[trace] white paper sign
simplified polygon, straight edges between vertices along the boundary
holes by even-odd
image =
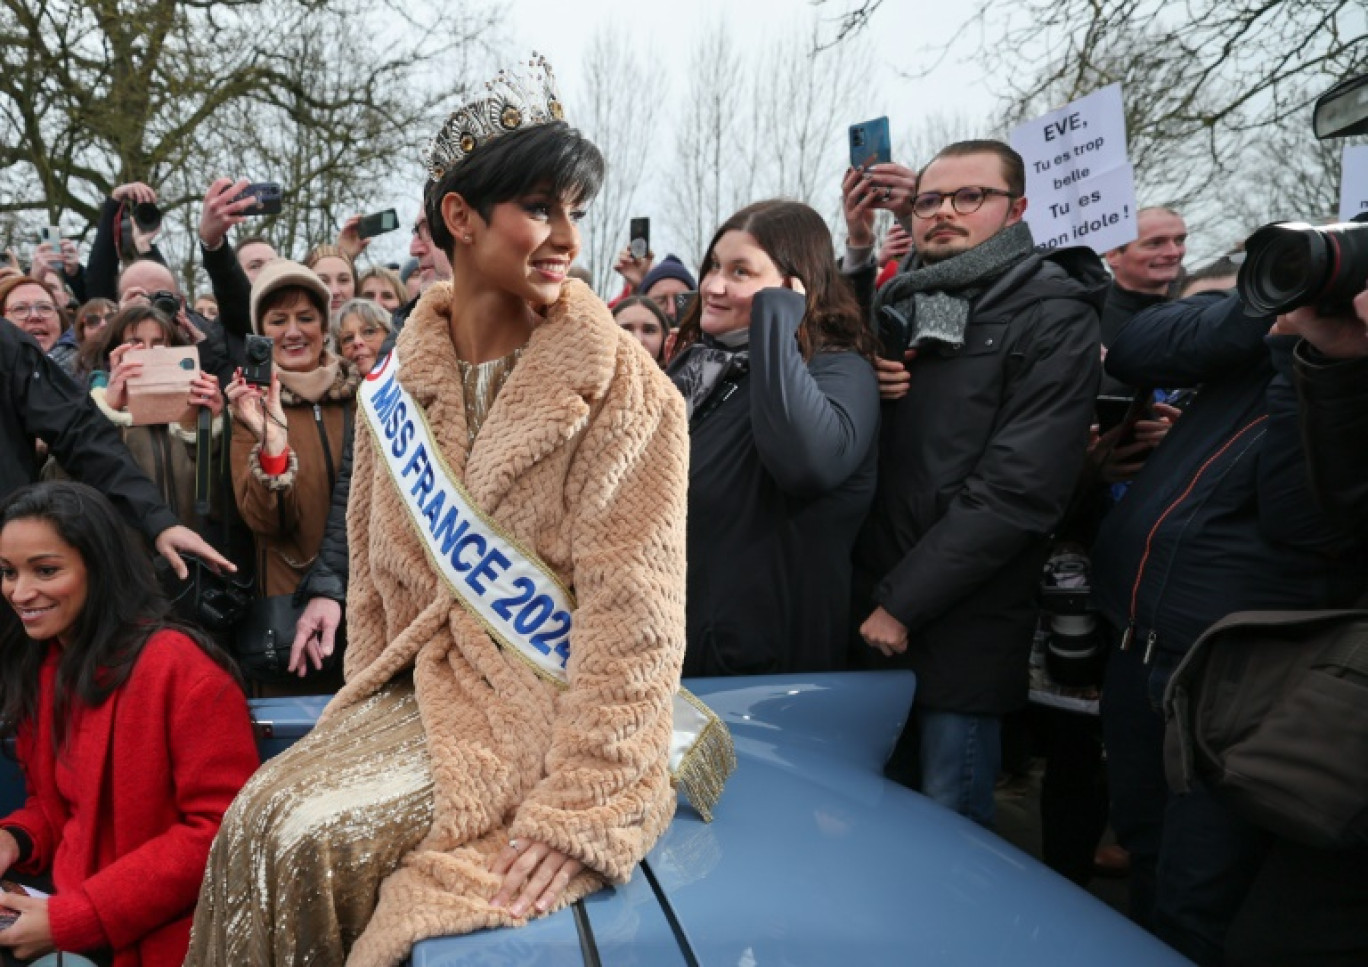
[[[1120,84],[1113,84],[1014,129],[1010,141],[1025,161],[1028,205],[1025,217],[1038,244],[1046,248],[1085,244],[1100,254],[1137,238],[1133,168],[1128,163],[1123,102]]]
[[[1345,146],[1342,157],[1341,194],[1339,221],[1347,221],[1368,211],[1368,145]]]

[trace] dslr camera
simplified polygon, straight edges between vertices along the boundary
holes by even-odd
[[[152,293],[149,297],[150,306],[174,321],[182,307],[181,297],[177,293],[167,290],[159,290]]]
[[[246,363],[243,369],[243,376],[246,383],[269,388],[272,376],[273,338],[257,335],[248,335],[245,339],[245,351]]]
[[[1351,301],[1368,284],[1368,222],[1358,220],[1319,227],[1299,222],[1274,223],[1259,229],[1245,241],[1246,256],[1238,277],[1238,292],[1247,306],[1263,314],[1282,314],[1304,306],[1314,306],[1321,315],[1352,313]],[[1368,75],[1362,75],[1337,84],[1316,101],[1312,127],[1319,140],[1368,133]]]

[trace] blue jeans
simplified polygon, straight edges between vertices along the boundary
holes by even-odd
[[[994,792],[1001,761],[1000,718],[996,716],[967,714],[915,708],[919,733],[921,792],[930,799],[989,828],[993,827],[995,809]]]

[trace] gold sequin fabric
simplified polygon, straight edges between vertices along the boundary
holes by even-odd
[[[433,814],[433,781],[423,729],[411,681],[399,680],[331,719],[259,770],[233,803],[213,844],[197,908],[186,967],[245,967],[251,965],[342,967],[348,951],[370,920],[382,881],[427,833]]]
[[[526,347],[520,347],[506,356],[479,364],[473,364],[458,359],[464,398],[468,448],[472,446],[498,394]]]

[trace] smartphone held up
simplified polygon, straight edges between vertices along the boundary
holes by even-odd
[[[851,125],[849,129],[849,142],[851,167],[861,171],[874,165],[891,162],[891,142],[887,115],[870,120]]]

